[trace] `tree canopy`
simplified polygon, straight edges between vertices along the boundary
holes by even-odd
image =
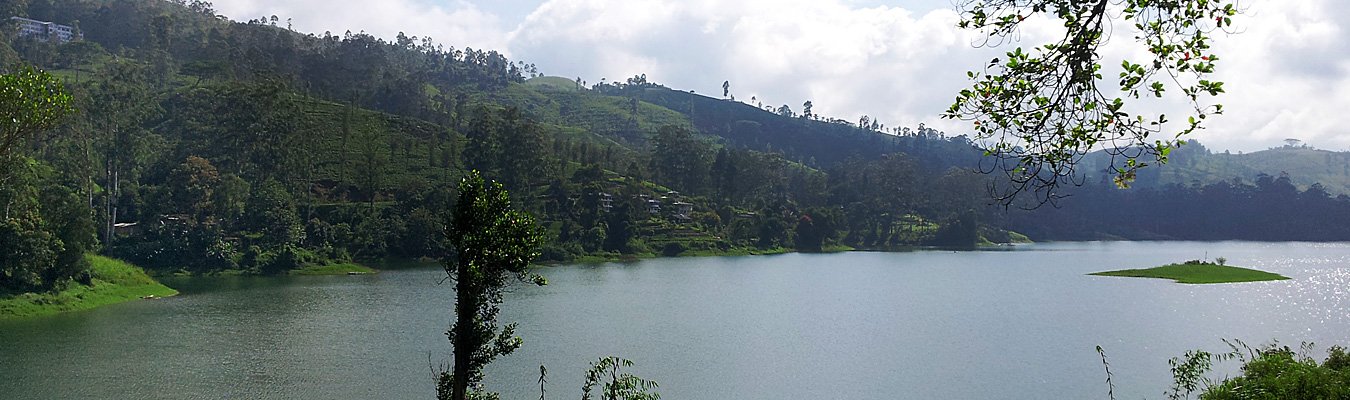
[[[52,129],[67,114],[71,112],[71,96],[65,91],[61,82],[49,74],[30,66],[25,66],[11,73],[0,74],[0,159],[10,155],[15,148],[34,138],[38,133]]]
[[[459,400],[470,398],[469,387],[482,380],[482,368],[498,356],[511,353],[523,343],[514,333],[516,324],[510,324],[499,330],[495,323],[504,288],[513,278],[541,285],[546,284],[543,278],[529,272],[530,263],[538,256],[543,239],[534,220],[529,214],[513,209],[508,192],[499,183],[487,181],[476,171],[470,171],[459,186],[459,196],[446,227],[445,235],[455,254],[444,261],[445,269],[456,282],[455,324],[448,334],[454,347],[454,363],[450,374],[442,373],[440,380],[439,398]]]

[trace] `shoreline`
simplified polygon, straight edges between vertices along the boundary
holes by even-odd
[[[102,256],[86,255],[91,265],[92,285],[74,284],[60,292],[38,293],[24,293],[0,298],[0,320],[25,319],[93,309],[109,305],[144,299],[156,299],[178,295],[178,291],[160,283],[145,273],[143,269],[123,261]]]

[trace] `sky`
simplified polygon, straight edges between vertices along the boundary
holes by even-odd
[[[1031,47],[1051,41],[1056,31],[1052,20],[1030,20],[1015,40],[997,48],[976,46],[980,35],[954,27],[959,17],[947,0],[268,0],[214,0],[218,12],[239,21],[274,15],[292,19],[295,29],[311,33],[361,31],[389,39],[402,32],[410,36],[429,37],[446,46],[492,49],[536,65],[541,73],[594,82],[622,80],[640,74],[668,87],[721,97],[722,81],[730,82],[732,95],[746,103],[752,98],[767,105],[787,105],[798,111],[810,99],[817,114],[853,121],[866,114],[890,126],[928,125],[955,135],[969,132],[968,124],[938,118],[967,84],[966,72],[1015,47]],[[1244,0],[1240,4],[1246,11],[1235,20],[1236,34],[1219,34],[1214,40],[1214,53],[1221,57],[1214,79],[1225,82],[1228,93],[1219,98],[1226,111],[1207,122],[1207,129],[1191,136],[1213,151],[1250,152],[1283,145],[1286,138],[1295,138],[1320,149],[1350,151],[1350,3],[1342,0]],[[1113,57],[1141,54],[1129,28],[1119,23],[1104,51],[1109,66]],[[1139,111],[1160,112],[1182,119],[1190,107],[1180,102],[1141,103]]]

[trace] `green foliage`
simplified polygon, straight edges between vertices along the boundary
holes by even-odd
[[[999,160],[993,169],[1003,172],[1013,181],[1000,195],[1005,202],[1027,189],[1034,191],[1040,204],[1055,199],[1058,186],[1076,181],[1075,167],[1086,154],[1104,145],[1113,156],[1112,170],[1117,184],[1125,188],[1134,180],[1137,170],[1154,162],[1165,163],[1171,150],[1186,143],[1181,138],[1197,130],[1207,116],[1222,113],[1222,105],[1207,105],[1207,99],[1224,92],[1223,83],[1209,80],[1219,56],[1209,52],[1212,32],[1229,30],[1238,11],[1233,1],[1199,0],[1163,2],[1145,0],[1068,2],[1047,0],[1029,1],[984,1],[968,0],[957,3],[962,17],[958,26],[986,33],[988,43],[1001,43],[1017,33],[1024,20],[1041,15],[1060,21],[1065,29],[1063,39],[1025,51],[1019,47],[990,62],[982,73],[969,72],[973,87],[961,91],[943,117],[972,121],[977,140],[995,140],[985,153]],[[1117,20],[1133,25],[1137,40],[1148,50],[1149,60],[1122,60],[1118,86],[1106,87],[1100,48]],[[1170,81],[1179,85],[1182,97],[1194,107],[1182,128],[1169,132],[1167,115],[1147,116],[1134,113],[1126,105],[1148,97],[1163,97]],[[1125,97],[1107,97],[1115,89]]]
[[[795,234],[795,243],[798,250],[808,252],[822,252],[825,240],[827,236],[833,233],[833,228],[818,214],[814,218],[808,214],[803,214],[796,225]]]
[[[43,275],[44,282],[50,288],[54,288],[70,278],[88,284],[90,265],[85,254],[95,248],[95,226],[87,205],[78,195],[66,187],[49,183],[44,185],[39,195],[41,213],[55,239],[60,243],[55,262]]]
[[[1345,366],[1346,353],[1343,348],[1333,347],[1327,360],[1319,365],[1313,358],[1298,355],[1288,347],[1277,347],[1271,346],[1259,351],[1255,359],[1247,361],[1242,367],[1243,375],[1226,380],[1205,391],[1199,398],[1207,400],[1250,399],[1340,399],[1350,398],[1350,369]]]
[[[657,179],[667,182],[674,188],[691,193],[703,193],[711,164],[710,146],[696,138],[690,130],[674,126],[666,126],[659,129],[654,139],[651,169]]]
[[[466,133],[467,143],[464,149],[463,158],[471,168],[481,171],[492,176],[499,176],[505,185],[510,188],[525,188],[545,174],[546,167],[553,164],[547,158],[544,133],[537,123],[523,118],[519,110],[515,108],[494,109],[486,107],[480,107],[475,114]]]
[[[312,265],[289,271],[290,275],[348,275],[353,273],[360,274],[370,274],[379,272],[371,268],[362,265],[351,263],[335,263],[337,264],[317,265]]]
[[[1232,351],[1220,353],[1212,353],[1204,351],[1188,351],[1183,357],[1170,360],[1174,379],[1173,386],[1165,393],[1169,399],[1188,399],[1197,392],[1201,400],[1258,399],[1339,399],[1350,398],[1350,369],[1347,365],[1347,356],[1344,348],[1337,346],[1332,347],[1326,360],[1320,363],[1309,355],[1313,348],[1312,344],[1304,343],[1297,352],[1289,347],[1272,344],[1255,350],[1240,341],[1225,341]],[[1207,375],[1215,363],[1238,359],[1241,364],[1242,375],[1219,380],[1210,379]]]
[[[630,254],[634,252],[634,241],[639,235],[637,221],[641,212],[640,205],[630,198],[625,201],[621,199],[608,213],[606,220],[606,235],[602,248],[606,251]]]
[[[213,217],[213,212],[216,208],[213,202],[217,197],[214,192],[216,187],[220,186],[221,180],[219,173],[209,161],[200,157],[190,156],[177,168],[172,172],[169,181],[172,185],[170,188],[172,201],[177,210],[191,216],[198,222],[206,222],[208,218]]]
[[[44,280],[46,273],[56,265],[57,257],[62,250],[62,244],[46,227],[41,225],[38,218],[25,217],[23,218],[6,218],[0,221],[0,289],[17,292],[32,292],[43,291],[55,283]]]
[[[674,257],[678,256],[683,253],[687,250],[686,246],[682,243],[678,242],[669,242],[662,247],[661,254],[666,257]]]
[[[262,243],[268,247],[276,247],[299,243],[303,237],[303,233],[293,199],[290,194],[279,182],[269,179],[253,190],[246,209],[245,223],[251,230],[264,234]]]
[[[930,244],[938,246],[962,248],[972,248],[976,245],[980,238],[978,231],[979,225],[975,218],[975,214],[973,210],[968,211],[958,215],[951,216],[943,223],[934,236]]]
[[[13,162],[9,157],[21,146],[25,145],[38,134],[51,129],[59,123],[64,116],[72,112],[71,98],[61,82],[46,72],[27,65],[12,72],[0,74],[0,162],[8,163]]]
[[[521,345],[522,340],[514,335],[516,324],[509,324],[498,330],[496,321],[503,290],[511,278],[540,285],[546,284],[544,278],[529,272],[529,265],[539,254],[542,236],[532,217],[525,213],[513,209],[508,192],[499,183],[486,181],[477,171],[471,171],[459,185],[459,196],[446,227],[447,238],[455,253],[453,257],[443,261],[447,273],[455,280],[456,300],[455,308],[456,322],[448,333],[454,349],[454,363],[451,372],[441,371],[439,387],[450,391],[439,390],[438,398],[459,400],[467,398],[469,387],[481,381],[483,367],[499,356],[511,353]]]
[[[1215,354],[1204,351],[1187,351],[1183,357],[1169,360],[1173,377],[1173,385],[1166,394],[1170,400],[1176,400],[1189,399],[1192,393],[1202,389],[1202,385],[1209,386],[1212,381],[1204,375],[1211,370]]]
[[[632,367],[634,362],[616,357],[604,357],[591,364],[591,368],[587,371],[583,391],[582,400],[655,400],[660,399],[660,394],[651,392],[658,387],[657,382],[646,380],[622,371],[622,369]],[[598,394],[591,393],[599,388]]]
[[[0,74],[0,209],[0,292],[32,292],[53,290],[73,277],[87,282],[88,263],[83,254],[92,247],[92,222],[88,212],[81,210],[79,199],[67,188],[59,185],[57,174],[48,167],[18,152],[40,133],[52,128],[67,114],[72,112],[71,97],[58,80],[45,72],[29,67],[23,67],[11,73]]]

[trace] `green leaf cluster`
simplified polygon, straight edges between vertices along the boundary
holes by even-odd
[[[1136,171],[1153,163],[1166,163],[1170,149],[1184,144],[1183,137],[1200,129],[1207,116],[1223,113],[1221,104],[1209,104],[1208,98],[1224,93],[1223,83],[1208,79],[1220,57],[1210,52],[1211,33],[1229,28],[1238,10],[1229,0],[1156,1],[1152,0],[1034,0],[967,0],[958,4],[963,17],[957,26],[980,31],[988,36],[985,44],[997,45],[1015,35],[1026,19],[1040,14],[1063,22],[1064,35],[1059,41],[1024,50],[1021,46],[990,62],[982,72],[968,72],[972,87],[961,91],[943,118],[971,121],[977,141],[985,142],[986,154],[999,160],[994,170],[1004,172],[1013,183],[1000,194],[1006,205],[1017,195],[1030,189],[1043,202],[1055,199],[1059,185],[1078,182],[1077,164],[1090,152],[1101,149],[1111,153],[1118,186],[1125,187],[1133,181]],[[1108,88],[1102,70],[1104,61],[1100,51],[1114,25],[1112,15],[1135,27],[1135,40],[1146,45],[1151,59],[1138,61],[1122,60],[1117,86]],[[1141,96],[1164,97],[1170,82],[1176,84],[1192,109],[1185,125],[1178,129],[1171,128],[1166,114],[1148,115],[1132,112],[1126,107],[1127,99],[1137,101]]]

